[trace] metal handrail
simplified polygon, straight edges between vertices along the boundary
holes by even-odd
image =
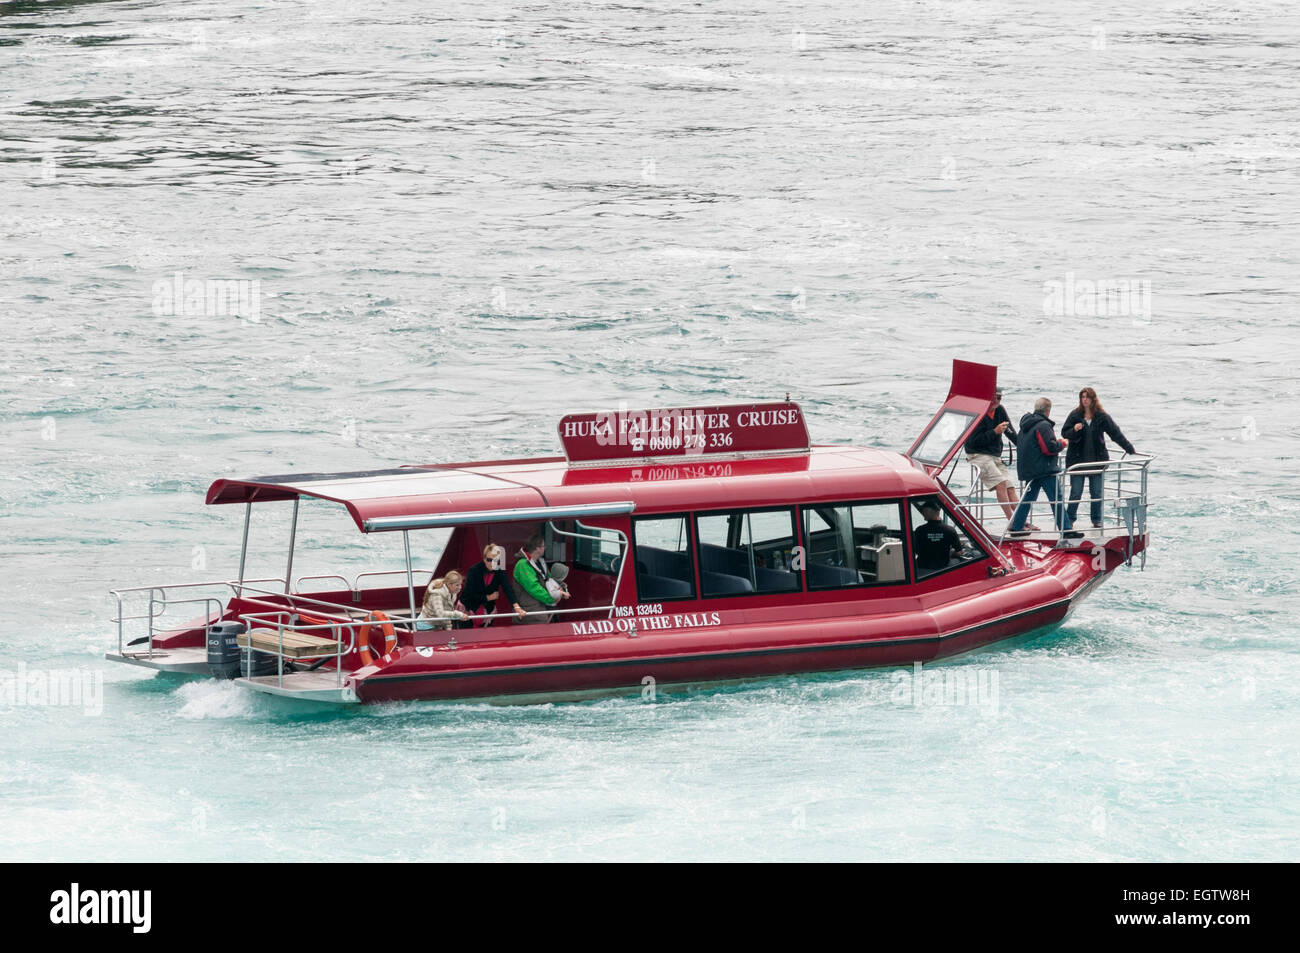
[[[305,575],[301,576],[294,582],[293,589],[294,594],[301,594],[301,583],[306,580],[333,579],[337,579],[343,583],[345,587],[352,591],[347,578],[340,574],[320,574],[316,575]]]
[[[1149,464],[1156,456],[1149,454],[1134,454],[1110,460],[1079,463],[1057,473],[1061,477],[1075,475],[1081,476],[1103,474],[1114,471],[1117,475],[1117,484],[1122,488],[1122,472],[1140,472],[1143,476],[1142,487],[1138,494],[1144,494],[1146,489],[1146,475]],[[966,499],[966,505],[978,505],[982,502],[991,502],[974,500],[975,494],[983,489],[978,476],[978,468],[972,463],[969,468],[970,482]],[[1020,480],[1019,486],[1022,491],[1026,483]],[[1087,497],[1073,502],[1082,502],[1092,499]],[[999,501],[991,501],[998,505],[1004,505]]]
[[[354,607],[317,599],[299,594],[258,589],[242,585],[241,589],[249,589],[254,592],[263,595],[269,595],[287,599],[290,606],[295,605],[295,600],[336,609],[340,609],[348,612],[353,611]]]
[[[352,611],[350,607],[289,593],[266,590],[248,585],[252,582],[268,582],[285,583],[282,577],[266,577],[252,580],[218,580],[199,582],[128,587],[110,590],[117,603],[117,614],[110,621],[117,621],[119,655],[124,651],[124,622],[142,619],[148,620],[147,635],[149,642],[149,658],[152,659],[155,630],[154,619],[159,613],[155,612],[155,606],[162,604],[164,612],[167,606],[201,601],[215,602],[218,607],[218,620],[226,608],[218,597],[208,597],[192,600],[174,600],[168,598],[167,591],[197,588],[226,587],[239,598],[246,598],[242,592],[247,591],[288,599],[291,607],[295,600],[346,611]],[[125,616],[123,609],[123,598],[128,594],[149,592],[148,613],[137,616]]]
[[[575,526],[582,528],[614,533],[617,538],[613,541],[621,547],[620,555],[616,558],[618,562],[618,567],[615,574],[614,593],[616,597],[621,584],[626,563],[627,550],[631,543],[621,530],[587,526],[579,520],[575,520]],[[557,528],[552,521],[548,521],[552,532],[565,536],[590,539],[600,542],[609,541],[606,537],[574,533]],[[608,608],[608,617],[612,617],[615,606],[611,604]]]
[[[219,598],[209,596],[184,600],[155,599],[151,594],[149,613],[137,616],[121,616],[121,598],[118,599],[119,613],[117,617],[110,620],[118,623],[119,628],[118,655],[125,655],[124,637],[122,623],[130,620],[149,619],[149,628],[147,633],[148,645],[148,657],[151,661],[153,657],[154,620],[159,613],[153,613],[153,605],[161,603],[164,612],[168,606],[195,603],[205,603],[204,623],[205,635],[210,632],[211,625],[219,621],[223,613],[223,605]],[[210,607],[211,603],[216,605],[215,618]]]
[[[351,589],[355,592],[361,591],[360,580],[364,577],[371,576],[369,577],[399,574],[405,576],[407,574],[405,569],[390,571],[371,571],[359,573],[355,578]],[[412,574],[428,574],[431,582],[434,573],[430,570],[412,570]]]
[[[335,633],[337,642],[340,628],[347,627],[350,632],[348,653],[352,651],[356,638],[356,627],[365,623],[350,617],[355,607],[318,599],[295,592],[268,590],[249,584],[267,582],[286,584],[284,577],[264,577],[250,580],[214,580],[201,582],[127,587],[110,590],[117,603],[117,614],[110,620],[118,624],[118,654],[124,654],[124,621],[147,619],[148,658],[152,659],[154,650],[155,619],[170,606],[201,602],[205,604],[205,630],[222,618],[225,608],[220,598],[212,596],[183,600],[169,598],[168,591],[206,587],[226,587],[236,597],[247,603],[266,607],[266,612],[240,613],[239,618],[267,621],[271,618],[292,617],[300,604],[345,614],[345,618],[316,625],[289,625],[291,632],[326,628]],[[551,608],[526,612],[524,616],[557,615],[605,612],[611,616],[617,604],[612,601],[609,605],[571,608]],[[126,617],[123,612],[123,600],[126,595],[149,592],[148,613]],[[356,595],[361,591],[360,580],[367,577],[405,574],[405,569],[392,571],[370,571],[358,573],[349,590]],[[409,618],[393,616],[389,620],[395,627],[414,632],[420,615],[416,613]],[[299,586],[304,579],[337,578],[347,585],[346,577],[336,574],[304,576],[297,580]],[[482,614],[474,619],[515,618],[516,612]],[[255,596],[245,595],[246,591],[287,601],[288,608]],[[625,551],[629,544],[624,534],[614,529],[616,543]],[[616,578],[620,581],[626,558],[622,558]],[[553,531],[566,535],[581,535],[553,527]],[[417,570],[418,574],[433,577],[433,571]],[[274,623],[283,633],[283,623]],[[283,648],[282,633],[279,648]],[[280,679],[284,675],[280,665]]]
[[[251,652],[260,652],[277,655],[278,686],[283,688],[283,667],[284,659],[307,658],[311,656],[301,656],[285,655],[284,648],[285,617],[289,618],[288,630],[295,632],[302,632],[323,628],[331,630],[336,646],[335,658],[336,666],[336,687],[342,687],[342,658],[354,651],[357,636],[354,623],[345,624],[337,622],[303,625],[292,622],[293,613],[283,610],[270,612],[241,614],[240,619],[247,622],[254,620],[260,622],[268,622],[268,617],[276,617],[273,623],[278,629],[278,645],[276,653],[272,653],[268,650],[254,647],[250,636],[248,648],[250,655],[250,672],[252,671]],[[349,631],[348,647],[344,652],[339,630],[346,627]]]
[[[616,602],[606,606],[580,607],[565,609],[526,610],[524,616],[540,615],[571,614],[590,612],[612,611],[616,606]],[[518,612],[511,611],[469,616],[469,621],[492,618],[506,618],[519,617]]]
[[[188,583],[168,583],[126,588],[119,588],[108,590],[113,595],[120,595],[129,593],[163,589],[173,589],[192,588],[208,586],[221,586],[238,587],[242,582],[238,580],[211,580],[211,581]],[[243,580],[242,583],[267,582],[284,582],[283,577],[265,577],[255,579]]]
[[[1059,543],[1065,531],[1056,526],[1058,508],[1100,502],[1104,508],[1114,509],[1113,525],[1128,529],[1128,549],[1126,562],[1131,562],[1133,551],[1133,536],[1146,534],[1149,465],[1156,456],[1152,454],[1126,454],[1114,459],[1078,463],[1056,474],[1058,500],[1055,504],[1048,500],[1035,500],[1028,504],[1028,516],[1032,517],[1036,508],[1041,513],[1044,507],[1052,523],[1052,529],[1042,531],[1056,536]],[[1067,499],[1065,479],[1071,476],[1106,476],[1115,473],[1114,490],[1103,485],[1101,496],[1093,497],[1090,486],[1088,495],[1075,500]],[[983,529],[987,507],[1020,506],[1024,501],[1006,505],[1001,501],[975,500],[976,491],[980,488],[977,468],[971,464],[971,487],[963,507]],[[1125,491],[1123,483],[1124,473],[1139,474],[1138,488]],[[1010,522],[996,539],[999,545],[1006,541]],[[1145,550],[1142,551],[1142,564],[1145,564]],[[1023,497],[1024,483],[1019,487]]]
[[[270,600],[254,597],[244,597],[242,601],[246,603],[265,607],[274,610],[285,610],[282,604],[269,601]],[[346,624],[357,621],[365,621],[352,619],[349,615],[339,619],[339,614],[313,608],[312,610],[323,616],[337,619],[342,623]],[[296,614],[299,607],[291,606],[288,608],[295,611],[290,614]],[[346,609],[350,612],[355,610]]]

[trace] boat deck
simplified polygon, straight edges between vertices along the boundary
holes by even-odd
[[[276,675],[236,678],[234,683],[250,690],[303,700],[345,704],[356,703],[356,696],[349,688],[340,686],[337,672],[332,669],[327,671],[297,672],[284,675],[282,679]]]
[[[147,647],[137,651],[109,652],[104,654],[107,660],[144,667],[153,670],[176,674],[209,675],[209,668],[206,647],[192,647],[163,649],[155,648],[151,655]]]

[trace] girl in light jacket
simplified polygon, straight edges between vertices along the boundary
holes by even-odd
[[[463,584],[463,577],[459,572],[452,570],[442,578],[432,580],[426,591],[416,628],[421,630],[436,629],[446,630],[451,628],[453,621],[463,621],[468,618],[459,602],[459,597]]]

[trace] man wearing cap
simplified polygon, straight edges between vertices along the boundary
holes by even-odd
[[[968,459],[977,469],[984,488],[994,492],[1007,519],[1012,520],[1018,498],[1009,470],[1002,459],[1004,432],[1012,439],[1016,438],[1016,432],[1002,403],[1002,388],[998,387],[988,409],[964,444],[964,448]],[[1030,526],[1031,531],[1038,528]]]

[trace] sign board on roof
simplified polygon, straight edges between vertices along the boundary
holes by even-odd
[[[568,415],[560,420],[558,431],[569,463],[591,463],[640,459],[668,459],[781,452],[806,452],[811,445],[801,408],[793,402],[776,402],[641,410],[620,409],[615,411]]]

